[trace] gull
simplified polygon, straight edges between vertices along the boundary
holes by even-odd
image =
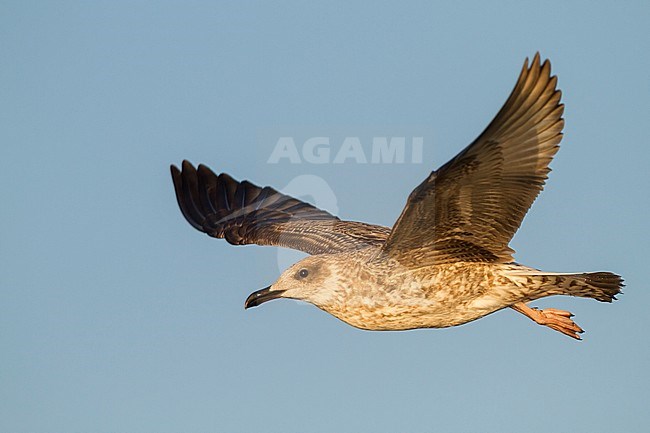
[[[562,137],[564,107],[548,59],[541,63],[537,52],[529,66],[527,57],[515,86],[505,104],[479,137],[452,159],[431,174],[412,191],[400,216],[392,228],[341,219],[310,204],[283,194],[270,187],[259,187],[247,181],[237,181],[225,173],[216,174],[203,164],[195,168],[189,161],[183,161],[181,170],[172,164],[171,171],[178,204],[186,220],[196,229],[216,238],[224,238],[232,245],[258,244],[291,248],[311,254],[285,270],[275,283],[250,295],[245,302],[246,309],[274,299],[285,298],[306,301],[352,326],[367,330],[406,330],[420,328],[443,328],[464,324],[506,308],[510,308],[547,327],[579,340],[583,330],[573,321],[571,312],[551,308],[541,309],[529,306],[529,302],[552,295],[566,295],[612,302],[624,285],[621,277],[610,272],[570,273],[547,272],[516,263],[508,245],[533,202],[543,188]]]

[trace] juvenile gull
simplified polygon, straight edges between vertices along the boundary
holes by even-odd
[[[494,119],[478,138],[451,160],[429,175],[410,195],[400,217],[392,228],[351,221],[343,221],[327,212],[268,187],[261,188],[247,181],[238,182],[225,173],[217,175],[204,165],[195,168],[185,160],[181,169],[170,166],[178,203],[185,218],[195,229],[235,245],[254,244],[288,247],[312,254],[285,271],[273,285],[250,294],[245,303],[246,309],[276,298],[290,298],[309,302],[352,326],[370,330],[404,330],[418,328],[441,328],[464,324],[509,306],[538,323],[579,340],[583,330],[572,321],[570,312],[551,308],[542,310],[527,306],[528,302],[551,295],[569,295],[611,302],[623,287],[622,277],[608,272],[578,273],[545,272],[516,263],[508,245],[529,208],[544,186],[550,163],[561,141],[564,122],[560,91],[556,89],[557,77],[551,76],[549,60],[541,62],[537,53],[529,67],[527,58],[513,91]]]

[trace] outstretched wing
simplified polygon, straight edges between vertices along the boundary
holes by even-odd
[[[450,161],[434,172],[412,192],[382,251],[406,265],[411,266],[461,261],[486,262],[511,262],[513,251],[507,245],[520,225],[528,209],[542,189],[550,170],[548,166],[557,150],[562,137],[563,121],[563,106],[560,102],[561,92],[556,89],[557,78],[550,75],[551,68],[548,59],[541,65],[538,53],[529,66],[527,58],[513,91],[495,118],[477,139]]]
[[[281,246],[295,249],[311,254],[333,253],[382,244],[391,230],[385,227],[350,221],[342,221],[338,218],[309,204],[283,194],[269,187],[261,188],[247,181],[238,182],[225,173],[217,175],[204,165],[199,165],[197,170],[188,161],[184,161],[181,170],[172,165],[171,171],[178,203],[183,215],[194,228],[215,238],[224,238],[233,245],[251,244]]]

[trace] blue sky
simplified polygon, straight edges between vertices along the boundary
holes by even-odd
[[[647,3],[557,2],[446,3],[334,2],[319,5],[296,2],[3,2],[0,6],[0,131],[2,168],[0,223],[0,432],[358,432],[505,431],[642,432],[649,425],[650,367],[648,265],[648,120],[650,116],[650,8]],[[551,298],[535,304],[571,310],[586,332],[581,343],[539,326],[512,311],[503,311],[455,329],[375,333],[352,328],[316,309],[293,301],[278,301],[244,312],[243,301],[249,293],[274,281],[289,258],[274,248],[234,247],[193,230],[181,217],[173,194],[168,165],[187,159],[259,184],[293,188],[346,218],[392,226],[412,188],[481,132],[508,96],[525,58],[539,51],[551,60],[566,106],[564,139],[547,186],[513,240],[517,261],[551,271],[611,270],[624,276],[627,286],[619,301],[611,305],[583,299]],[[334,153],[346,136],[359,136],[366,152],[372,135],[424,136],[422,163],[387,164],[267,162],[279,136],[330,137]]]

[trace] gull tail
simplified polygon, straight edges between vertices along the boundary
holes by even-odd
[[[554,273],[546,273],[534,276],[533,279],[546,291],[545,295],[566,295],[579,297],[592,298],[602,302],[611,302],[617,299],[616,295],[622,293],[621,289],[624,287],[623,280],[620,276],[609,272],[594,272],[592,273],[566,274]]]

